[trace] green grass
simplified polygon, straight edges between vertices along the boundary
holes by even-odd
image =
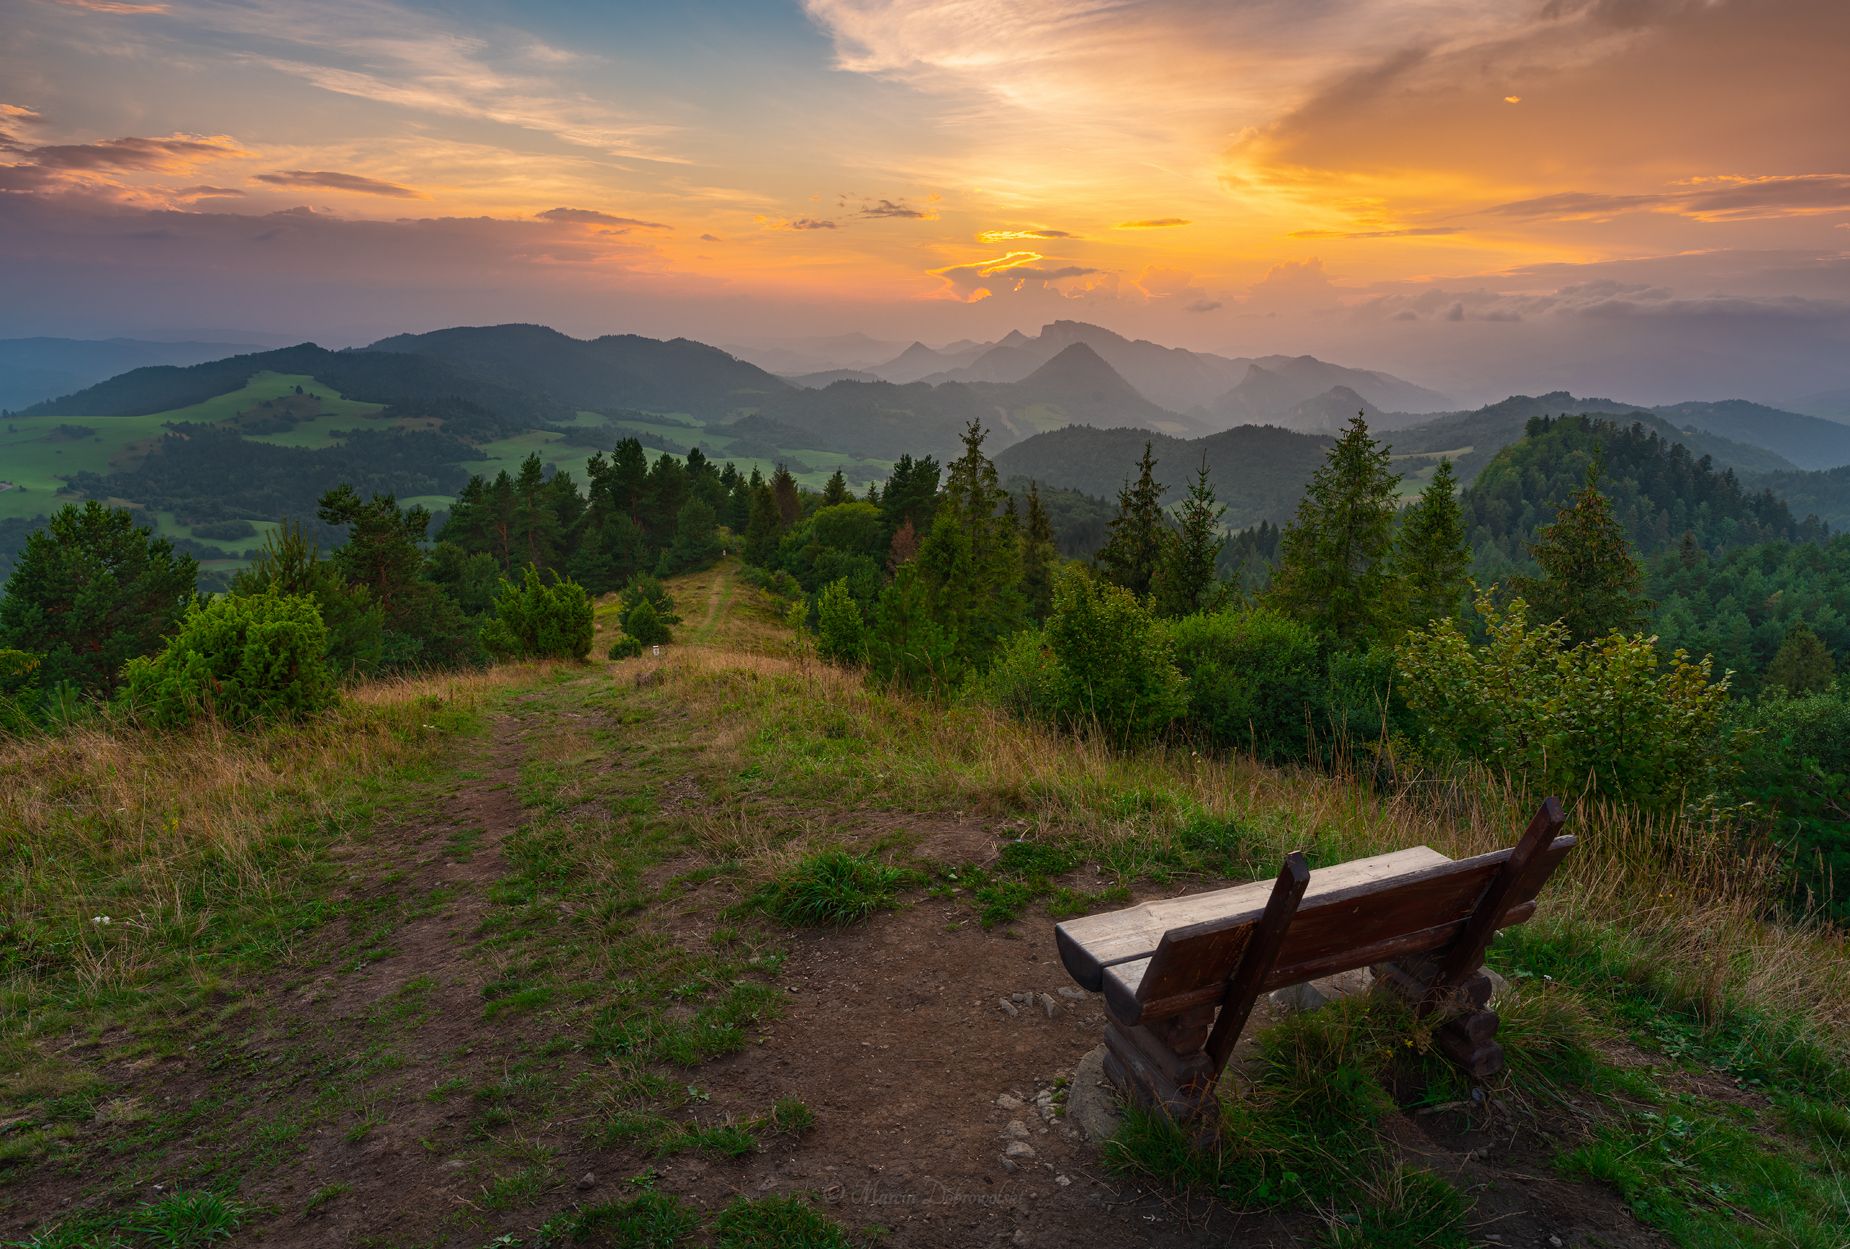
[[[713,1249],[851,1249],[852,1243],[844,1229],[801,1199],[789,1197],[770,1197],[756,1200],[740,1198],[725,1208],[713,1223]]]
[[[647,1190],[630,1200],[585,1206],[550,1218],[539,1230],[536,1243],[544,1249],[569,1245],[596,1245],[636,1249],[672,1249],[686,1242],[700,1227],[699,1214],[670,1194]]]
[[[860,922],[876,911],[888,910],[899,905],[899,892],[911,879],[904,869],[844,850],[824,850],[804,858],[776,878],[765,883],[752,897],[752,904],[776,920],[794,927],[839,927]]]

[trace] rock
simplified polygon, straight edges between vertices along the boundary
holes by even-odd
[[[1013,1119],[1006,1125],[1003,1134],[1013,1139],[1025,1139],[1030,1136],[1030,1131],[1025,1122],[1019,1119]]]
[[[1044,1012],[1049,1019],[1053,1019],[1056,1015],[1056,1002],[1049,994],[1041,993],[1038,998]]]
[[[1066,1120],[1080,1131],[1090,1141],[1101,1142],[1111,1137],[1117,1130],[1121,1116],[1119,1100],[1116,1092],[1107,1079],[1104,1071],[1105,1047],[1101,1045],[1089,1052],[1080,1060],[1074,1072],[1065,1105]]]
[[[1076,1002],[1085,1000],[1087,995],[1083,990],[1070,986],[1063,986],[1057,990],[1060,996]]]
[[[1013,1002],[1006,998],[999,998],[998,1004],[1004,1013],[1010,1017],[1017,1017],[1019,1014],[1019,1009]]]
[[[1070,1186],[1071,1182],[1070,1177],[1063,1175],[1056,1175],[1055,1180],[1056,1185],[1063,1187]]]
[[[1374,983],[1372,972],[1367,968],[1358,968],[1316,980],[1310,983],[1327,999],[1334,1000],[1350,997],[1371,991]]]
[[[1016,1004],[1025,1006],[1031,1004],[1033,1000],[1033,994],[1026,992],[1015,992],[1010,995],[1010,1000]]]
[[[1002,1165],[1005,1171],[1014,1172],[1018,1169],[1018,1164],[1012,1159],[1004,1155],[1000,1159]]]
[[[1307,982],[1288,986],[1275,991],[1270,996],[1272,1003],[1280,1009],[1291,1014],[1302,1013],[1314,1010],[1326,1004],[1328,999],[1314,986]]]
[[[576,1181],[576,1188],[580,1190],[588,1190],[596,1186],[597,1180],[595,1173],[591,1172],[587,1172]]]
[[[1025,1103],[1021,1099],[1005,1092],[997,1097],[994,1104],[1006,1110],[1012,1111],[1021,1109]]]
[[[1003,1157],[1019,1161],[1023,1161],[1035,1158],[1037,1154],[1033,1146],[1023,1140],[1013,1140],[1006,1146]]]
[[[1503,976],[1485,966],[1481,972],[1488,980],[1490,984],[1489,1002],[1493,1007],[1504,996],[1510,986],[1508,982]]]

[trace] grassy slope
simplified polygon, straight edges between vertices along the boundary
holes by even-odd
[[[172,1185],[229,1203],[221,1215],[285,1243],[463,1244],[626,1243],[610,1227],[726,1229],[798,1221],[803,1245],[837,1236],[805,1202],[837,1171],[863,1175],[885,1136],[928,1177],[971,1152],[957,1131],[991,1111],[950,1069],[992,1066],[1011,1043],[992,1009],[947,1003],[961,1030],[877,1021],[877,994],[818,1032],[815,975],[871,987],[887,946],[927,991],[934,947],[955,943],[954,960],[1024,978],[1046,942],[1049,917],[1270,871],[1288,847],[1327,862],[1421,841],[1455,855],[1505,843],[1525,803],[1464,795],[1386,800],[1346,781],[1175,752],[1124,756],[1016,725],[978,706],[936,707],[878,694],[795,651],[770,608],[723,569],[676,582],[685,640],[668,658],[371,687],[325,724],[243,741],[105,730],[0,748],[5,951],[0,1238],[62,1218],[73,1230],[176,1220]],[[1520,1174],[1408,1152],[1406,1124],[1528,1144],[1519,1159],[1615,1220],[1621,1201],[1680,1245],[1833,1245],[1843,1223],[1850,976],[1833,939],[1758,923],[1752,869],[1719,844],[1664,852],[1661,831],[1583,810],[1579,851],[1535,923],[1500,944],[1494,960],[1515,982],[1505,1029],[1515,1071],[1477,1103],[1393,1015],[1353,1006],[1274,1026],[1249,1057],[1229,1148],[1204,1155],[1157,1125],[1133,1122],[1104,1160],[1133,1179],[1107,1202],[1047,1183],[1032,1208],[1051,1235],[1078,1218],[1094,1243],[1224,1243],[1136,1197],[1143,1183],[1180,1188],[1212,1206],[1280,1210],[1284,1223],[1236,1224],[1255,1243],[1456,1244],[1528,1190]],[[819,944],[742,905],[769,879],[801,890],[814,854],[836,845],[901,868],[909,899],[898,914]],[[846,1089],[849,1111],[825,1098],[852,1075],[857,1035],[894,1051],[871,1070],[930,1071],[945,1119],[904,1148],[872,1090]],[[894,1244],[980,1243],[1015,1224],[1011,1206],[940,1210],[950,1226],[849,1202],[845,1222],[891,1225]],[[1014,1053],[1018,1069],[1053,1076],[1097,1031],[1081,1019]],[[788,1193],[793,1204],[732,1201],[737,1193]]]

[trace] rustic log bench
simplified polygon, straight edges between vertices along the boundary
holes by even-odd
[[[1557,835],[1564,822],[1561,804],[1549,797],[1514,848],[1455,861],[1424,846],[1309,871],[1300,852],[1289,855],[1276,880],[1168,899],[1060,923],[1055,934],[1063,964],[1081,986],[1105,996],[1108,1016],[1105,1069],[1129,1099],[1179,1115],[1196,1114],[1212,1104],[1214,1087],[1261,993],[1368,966],[1378,986],[1405,998],[1420,1014],[1438,1013],[1437,1046],[1479,1079],[1503,1066],[1482,958],[1497,929],[1529,919],[1540,890],[1576,840]]]

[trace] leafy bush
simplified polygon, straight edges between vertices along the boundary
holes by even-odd
[[[40,704],[39,692],[33,682],[33,676],[39,665],[38,657],[22,651],[0,648],[0,733],[21,734],[35,728]]]
[[[626,635],[618,637],[608,648],[607,657],[612,660],[619,660],[638,657],[643,653],[643,644],[635,638]]]
[[[1839,921],[1850,917],[1850,841],[1843,833],[1850,824],[1850,687],[1840,684],[1836,689],[1797,697],[1771,695],[1743,708],[1737,724],[1751,733],[1742,754],[1742,773],[1736,791],[1759,808],[1776,838],[1790,845],[1797,877],[1795,884],[1814,901],[1824,903]]]
[[[584,659],[589,655],[594,627],[592,601],[582,586],[568,578],[556,578],[548,584],[530,564],[518,585],[504,580],[494,602],[494,615],[481,628],[482,647],[493,657],[505,659]]]
[[[1057,666],[1053,682],[1055,708],[1060,718],[1071,725],[1096,728],[1116,742],[1128,743],[1147,739],[1181,714],[1188,706],[1184,680],[1174,664],[1167,632],[1135,596],[1118,586],[1094,582],[1082,570],[1065,572],[1056,584],[1053,611],[1046,626],[1047,641]]]
[[[823,588],[817,600],[818,628],[817,652],[825,661],[846,664],[857,664],[864,659],[866,650],[865,627],[861,612],[845,577],[831,582]]]
[[[976,689],[981,697],[1024,719],[1058,720],[1057,685],[1058,667],[1041,628],[1033,628],[1016,633],[1003,643],[990,670],[977,682]]]
[[[1454,621],[1440,621],[1408,635],[1400,657],[1403,693],[1420,723],[1419,743],[1430,759],[1475,759],[1541,789],[1573,793],[1585,788],[1659,811],[1712,797],[1724,779],[1723,767],[1736,753],[1724,744],[1720,723],[1727,703],[1727,680],[1711,681],[1709,660],[1693,663],[1679,650],[1665,663],[1650,636],[1615,634],[1575,646],[1560,621],[1533,627],[1521,598],[1500,610],[1487,592],[1476,600],[1488,640],[1474,646]]]
[[[805,858],[788,871],[761,887],[752,897],[752,904],[791,926],[840,926],[856,922],[876,911],[896,905],[897,893],[908,877],[904,870],[835,848]]]
[[[303,596],[268,593],[257,595],[229,595],[190,605],[177,632],[158,656],[134,658],[125,667],[118,701],[141,720],[157,726],[175,726],[207,715],[240,726],[304,716],[330,707],[337,698],[336,680],[327,659],[327,634],[314,601]]]
[[[1272,762],[1304,759],[1313,715],[1321,710],[1323,666],[1315,633],[1306,625],[1265,609],[1187,616],[1169,626],[1177,667],[1186,679],[1188,704],[1184,723],[1190,731],[1213,746],[1243,749]]]

